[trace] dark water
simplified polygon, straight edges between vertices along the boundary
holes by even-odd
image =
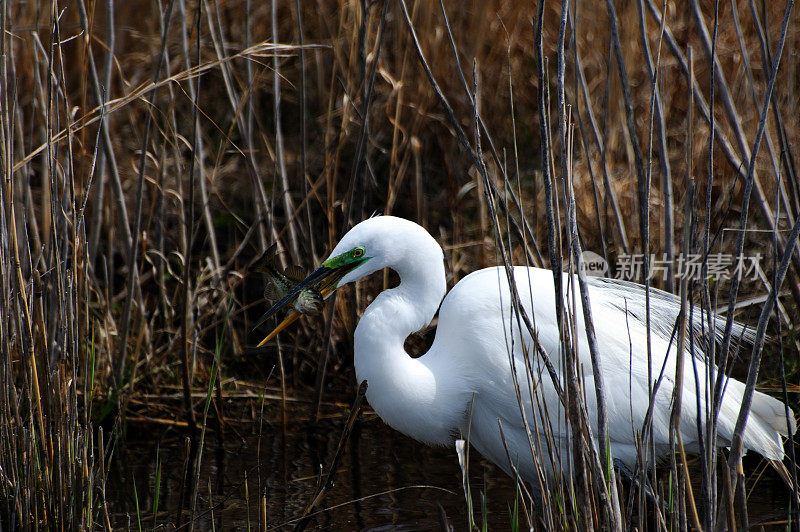
[[[212,529],[211,507],[216,530],[261,530],[265,505],[267,528],[290,529],[314,495],[321,463],[326,470],[338,445],[345,419],[341,417],[327,418],[312,426],[306,412],[289,412],[285,433],[281,421],[281,411],[268,407],[263,423],[229,425],[222,444],[214,432],[207,432],[200,468],[194,530]],[[356,425],[341,457],[333,486],[326,494],[320,507],[326,510],[314,516],[307,529],[354,530],[423,530],[440,529],[440,504],[456,530],[466,529],[466,504],[455,450],[428,448],[390,429],[373,414],[364,416]],[[108,482],[107,496],[113,509],[111,520],[114,527],[137,529],[136,495],[144,528],[152,529],[157,459],[161,464],[161,492],[156,523],[176,525],[187,453],[185,437],[169,429],[156,430],[130,425],[124,446],[120,445]],[[470,457],[471,484],[475,494],[476,518],[480,523],[480,492],[487,494],[488,522],[491,529],[501,530],[509,528],[508,504],[513,504],[515,492],[513,481],[474,451]]]
[[[266,513],[267,529],[290,529],[314,495],[321,464],[327,469],[340,439],[347,407],[329,408],[329,417],[312,425],[307,408],[293,406],[288,413],[284,431],[281,409],[272,404],[244,411],[240,417],[262,421],[228,425],[223,442],[214,431],[207,431],[200,463],[194,530],[260,530]],[[441,530],[439,504],[456,530],[466,530],[466,504],[455,450],[428,448],[386,427],[373,413],[358,421],[341,457],[333,487],[327,492],[318,512],[308,524],[308,530]],[[107,495],[114,528],[138,530],[136,498],[143,529],[173,529],[178,519],[184,473],[187,466],[187,445],[185,435],[164,426],[129,424],[125,442],[118,446],[108,482]],[[470,472],[476,520],[482,522],[480,493],[485,493],[489,530],[509,530],[509,507],[514,505],[515,491],[512,480],[473,450],[470,457]],[[768,470],[749,495],[748,510],[751,523],[786,520],[787,492],[775,474]],[[161,478],[158,515],[153,519],[156,470],[160,462]],[[758,457],[750,456],[745,463],[750,473],[758,467]],[[188,520],[188,511],[182,519],[185,526]]]

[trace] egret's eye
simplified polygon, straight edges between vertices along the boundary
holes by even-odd
[[[363,256],[364,254],[364,249],[360,247],[359,248],[355,248],[352,252],[352,256],[355,258],[359,258]]]

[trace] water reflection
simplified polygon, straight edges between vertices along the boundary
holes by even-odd
[[[211,530],[213,517],[215,530],[259,528],[266,522],[268,528],[290,529],[314,496],[321,469],[327,466],[338,444],[344,420],[336,416],[310,425],[304,412],[292,412],[284,432],[280,419],[280,412],[264,412],[264,424],[229,425],[223,442],[212,432],[207,432],[199,472],[199,488],[195,496],[195,530]],[[457,459],[453,450],[428,448],[388,428],[375,415],[361,416],[345,448],[334,481],[321,506],[324,510],[312,516],[307,529],[362,530],[422,530],[441,529],[438,504],[442,506],[456,530],[465,527],[465,505]],[[187,466],[187,441],[173,430],[147,431],[130,426],[125,444],[119,446],[108,483],[107,497],[113,510],[112,523],[115,527],[138,528],[136,498],[143,527],[152,528],[157,467],[161,466],[161,483],[156,522],[160,524],[186,524],[193,495],[183,477]],[[474,493],[487,492],[489,524],[492,529],[508,528],[508,503],[514,500],[514,482],[475,453],[471,469]],[[178,515],[182,496],[185,510],[182,518]]]
[[[207,431],[199,471],[190,468],[188,439],[170,428],[129,426],[126,442],[118,444],[108,481],[107,495],[113,527],[138,529],[140,517],[143,528],[186,526],[194,504],[194,530],[224,530],[269,529],[292,529],[313,497],[320,478],[320,468],[326,468],[337,447],[345,419],[338,412],[315,424],[309,422],[309,413],[302,407],[293,407],[284,430],[280,408],[268,405],[263,411],[261,423],[228,424],[223,442],[215,432]],[[386,427],[374,414],[363,416],[356,424],[342,456],[335,478],[320,507],[325,510],[313,515],[306,529],[353,530],[441,530],[439,504],[456,530],[466,529],[465,505],[455,451],[450,449],[428,448]],[[480,519],[480,492],[486,493],[489,530],[509,529],[509,508],[515,497],[513,481],[474,451],[471,456],[471,481],[478,523]],[[751,475],[748,509],[751,524],[787,519],[788,492],[770,470],[754,489]],[[161,475],[157,516],[154,520],[157,468]],[[745,462],[751,472],[757,467],[758,457],[749,456]],[[183,475],[189,469],[188,482]]]

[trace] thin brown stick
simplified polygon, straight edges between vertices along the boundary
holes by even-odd
[[[360,412],[368,387],[368,382],[365,380],[360,383],[356,397],[350,410],[350,414],[341,435],[335,452],[326,473],[321,477],[320,482],[314,495],[311,500],[302,513],[300,521],[295,526],[295,531],[301,531],[305,529],[308,524],[312,513],[321,503],[333,483],[334,475],[337,470],[340,459],[351,432]]]

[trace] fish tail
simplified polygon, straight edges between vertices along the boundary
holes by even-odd
[[[257,261],[254,267],[254,270],[262,273],[273,274],[275,273],[275,258],[277,254],[277,243],[273,243],[262,255]]]

